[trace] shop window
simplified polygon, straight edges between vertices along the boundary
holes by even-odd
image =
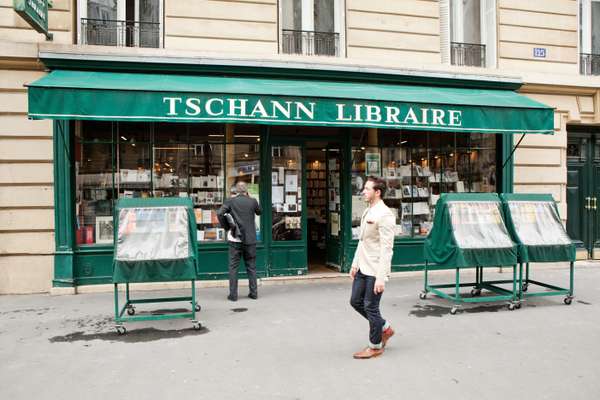
[[[139,47],[157,48],[162,47],[162,28],[163,0],[79,0],[78,4],[79,24],[79,43],[91,45]]]
[[[132,198],[133,197],[150,197],[152,192],[151,175],[151,123],[120,123],[114,125],[117,129],[118,156],[118,160],[115,178],[115,182],[117,186],[118,197]]]
[[[77,245],[112,243],[112,217],[115,198],[161,197],[172,196],[192,198],[198,226],[198,241],[225,240],[225,233],[219,226],[216,215],[225,197],[225,127],[219,124],[121,123],[82,121],[76,123],[75,165],[76,177],[76,217]],[[248,175],[235,172],[234,177],[245,179],[252,175],[256,185],[250,187],[258,199],[258,179],[259,151],[256,137],[253,144],[232,144],[232,165],[240,164],[240,171],[247,171],[251,162],[255,169]],[[235,153],[241,154],[236,162]]]
[[[442,52],[442,61],[454,65],[484,67],[495,67],[496,63],[496,0],[440,0],[440,33]]]
[[[189,157],[189,152],[187,136],[187,124],[160,123],[155,125],[154,143],[153,150],[153,193],[155,197],[188,197]]]
[[[341,43],[343,39],[341,22],[344,18],[340,0],[282,0],[280,8],[282,25],[281,38],[281,53],[288,54],[334,56],[339,56],[343,47]]]
[[[580,57],[580,73],[583,75],[600,75],[600,0],[580,0],[579,5],[579,35]]]
[[[441,193],[462,192],[496,192],[496,136],[487,134],[408,132],[382,130],[376,135],[372,132],[365,134],[353,133],[352,164],[352,238],[357,239],[361,216],[367,206],[360,194],[367,176],[372,175],[380,176],[386,181],[388,189],[383,200],[396,216],[396,237],[426,236],[431,230],[435,205]]]
[[[225,233],[218,223],[217,212],[222,205],[225,197],[224,156],[225,147],[224,142],[223,125],[215,124],[190,124],[190,146],[189,155],[190,171],[189,175],[190,195],[193,201],[198,227],[198,241],[206,241],[225,240]]]
[[[226,147],[226,195],[229,196],[231,188],[239,181],[246,182],[249,195],[254,198],[260,203],[260,127],[255,125],[234,125],[228,124],[225,129]],[[255,216],[255,220],[257,232],[257,240],[262,241],[260,216]]]
[[[99,122],[91,122],[78,127],[75,144],[75,157],[74,164],[76,180],[76,212],[75,226],[76,236],[76,244],[81,245],[104,244],[113,244],[113,224],[112,220],[114,191],[113,178],[113,128],[111,123]]]
[[[302,240],[302,234],[303,230],[302,221],[302,146],[283,145],[278,147],[278,153],[272,160],[271,178],[272,184],[272,236],[274,241],[279,241]]]

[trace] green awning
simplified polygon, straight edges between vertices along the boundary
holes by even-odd
[[[495,133],[531,133],[552,134],[554,121],[552,108],[509,90],[478,89],[313,80],[275,79],[252,77],[233,77],[56,70],[29,85],[29,117],[35,119],[69,119],[126,121],[215,122],[389,128],[440,131]]]

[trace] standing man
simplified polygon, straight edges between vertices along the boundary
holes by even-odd
[[[393,336],[394,332],[389,322],[382,318],[379,308],[381,298],[385,288],[385,284],[391,271],[391,262],[393,251],[395,220],[395,216],[385,204],[382,199],[386,190],[386,182],[376,177],[368,177],[362,192],[364,199],[369,205],[362,216],[361,221],[358,246],[355,253],[350,273],[353,280],[351,298],[350,302],[353,308],[369,321],[369,344],[365,349],[354,354],[353,357],[357,359],[367,359],[381,355],[388,340]]]
[[[239,180],[235,187],[236,195],[227,199],[219,211],[218,216],[221,226],[228,231],[229,257],[229,292],[228,299],[231,301],[237,301],[238,293],[238,282],[237,271],[242,257],[243,257],[249,281],[249,293],[248,297],[252,299],[257,299],[256,256],[256,232],[255,215],[260,215],[261,210],[257,200],[249,196],[246,183]],[[232,223],[228,222],[228,218],[232,218]]]

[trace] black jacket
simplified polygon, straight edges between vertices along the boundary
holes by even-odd
[[[245,195],[238,195],[238,196],[226,199],[223,205],[219,210],[217,214],[222,228],[229,230],[232,228],[223,214],[229,213],[234,219],[239,229],[239,234],[243,244],[256,244],[256,232],[255,215],[261,215],[261,209],[256,199],[250,197]]]

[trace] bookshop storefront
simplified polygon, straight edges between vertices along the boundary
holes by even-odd
[[[237,180],[247,181],[250,195],[258,199],[264,212],[256,219],[258,234],[257,269],[260,276],[295,275],[332,268],[347,271],[354,253],[360,217],[366,206],[359,194],[368,175],[382,176],[389,185],[384,200],[396,215],[396,237],[393,270],[416,269],[422,262],[422,243],[431,228],[436,200],[444,192],[510,192],[512,188],[512,133],[553,133],[553,110],[504,87],[477,89],[437,86],[268,78],[56,70],[29,86],[29,116],[34,119],[54,119],[56,230],[55,287],[109,282],[112,275],[113,212],[116,199],[124,197],[191,197],[195,207],[201,256],[200,279],[223,279],[227,271],[227,247],[225,232],[217,225],[216,212]]]

